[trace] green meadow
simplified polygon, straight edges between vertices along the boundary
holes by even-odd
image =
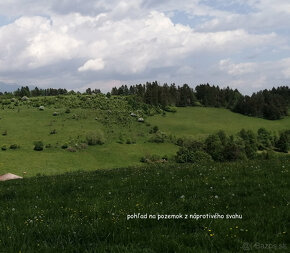
[[[23,180],[14,180],[0,183],[0,252],[108,252],[169,253],[224,252],[265,251],[268,246],[272,251],[289,252],[290,246],[289,234],[290,220],[289,204],[290,160],[289,154],[278,153],[269,158],[260,156],[255,160],[242,160],[234,162],[210,162],[191,164],[181,164],[175,163],[174,157],[179,147],[175,143],[176,139],[183,136],[199,138],[223,129],[227,134],[235,134],[243,128],[255,131],[261,127],[276,133],[290,128],[290,116],[280,120],[272,121],[235,114],[226,109],[197,107],[177,108],[177,112],[163,112],[155,108],[142,105],[137,108],[127,102],[125,97],[79,96],[65,96],[32,98],[28,101],[3,101],[0,110],[0,175],[9,172],[22,176]],[[141,163],[140,158],[152,155],[166,157],[167,162]],[[152,141],[155,126],[168,137],[160,144],[158,140]],[[224,215],[224,218],[196,219],[194,215]],[[34,151],[35,141],[42,141],[44,150]],[[97,136],[98,145],[89,145],[88,137]],[[179,219],[170,218],[166,220],[166,215],[176,215]],[[129,218],[135,214],[146,218]],[[226,218],[226,215],[238,215],[233,218]],[[144,122],[139,122],[137,118],[144,118]],[[44,106],[44,110],[40,110],[39,106]]]
[[[273,252],[289,252],[290,242],[289,232],[290,222],[289,202],[290,162],[288,155],[282,159],[228,163],[210,163],[202,165],[154,165],[108,170],[96,170],[92,172],[77,172],[54,176],[42,176],[0,183],[0,201],[1,209],[0,240],[1,252],[114,252],[157,252],[176,252],[180,253],[219,252],[263,252],[270,246]],[[225,218],[213,219],[194,218],[194,214],[223,214]],[[148,219],[128,219],[128,215],[135,214],[146,215]],[[183,218],[169,219],[159,215],[179,215]],[[226,215],[241,215],[241,218],[226,218]],[[147,215],[155,215],[151,218]]]
[[[153,125],[158,125],[163,131],[181,136],[191,136],[195,137],[200,136],[204,136],[208,134],[213,133],[219,130],[223,130],[230,134],[235,134],[243,128],[255,131],[256,132],[259,128],[263,127],[272,132],[276,132],[290,128],[290,117],[288,116],[281,120],[269,120],[258,118],[245,116],[241,114],[234,113],[229,110],[221,108],[195,107],[186,107],[184,108],[177,108],[177,113],[166,114],[166,116],[158,115],[149,118],[148,121]]]

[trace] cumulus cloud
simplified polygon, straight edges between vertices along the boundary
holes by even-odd
[[[87,61],[84,65],[79,68],[78,71],[82,72],[89,71],[98,71],[103,69],[105,65],[104,61],[101,59],[100,58],[96,59],[92,60],[92,59]]]

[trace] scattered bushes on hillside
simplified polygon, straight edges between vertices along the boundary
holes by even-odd
[[[42,141],[35,141],[34,144],[34,150],[37,151],[42,151],[44,149],[44,145]]]
[[[105,139],[104,135],[102,131],[98,130],[98,131],[87,133],[86,137],[86,141],[88,145],[92,146],[93,145],[101,145],[105,143]]]
[[[2,151],[6,151],[7,150],[7,146],[5,144],[3,145],[2,145],[1,149]]]

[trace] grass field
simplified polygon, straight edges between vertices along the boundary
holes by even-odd
[[[162,132],[176,136],[192,136],[196,138],[222,129],[229,133],[236,133],[243,128],[256,130],[262,126],[272,131],[277,131],[290,128],[290,117],[277,121],[272,121],[245,116],[233,113],[225,109],[196,107],[178,108],[176,113],[168,113],[164,116],[161,114],[145,118],[146,124],[138,123],[135,118],[130,117],[131,110],[124,100],[108,99],[101,97],[84,100],[85,97],[64,97],[58,100],[52,96],[51,98],[36,98],[36,102],[24,103],[14,107],[3,108],[0,112],[0,147],[7,146],[7,151],[0,150],[0,175],[8,172],[27,177],[43,174],[49,175],[81,170],[94,170],[104,168],[126,167],[132,165],[141,165],[140,158],[145,155],[154,155],[173,157],[179,148],[172,143],[153,143],[149,141],[151,136],[148,131],[156,124]],[[75,152],[69,152],[61,148],[64,143],[79,142],[85,139],[87,133],[99,130],[103,132],[106,140],[104,145],[90,146],[86,149]],[[44,145],[49,147],[40,152],[33,151],[34,141],[42,140]],[[37,107],[32,107],[31,103],[47,104],[44,111],[40,111]],[[11,144],[18,144],[21,149],[13,150],[8,149]],[[70,113],[65,113],[67,107],[71,107]],[[58,112],[58,116],[53,116],[53,112]],[[124,144],[119,144],[121,138]],[[126,144],[129,139],[132,144]],[[55,134],[50,133],[55,130]]]
[[[177,108],[177,113],[167,113],[166,116],[158,115],[149,118],[148,121],[153,125],[158,125],[160,129],[168,133],[172,133],[181,136],[192,136],[194,137],[206,135],[217,131],[222,130],[230,134],[235,134],[243,128],[255,131],[262,127],[263,127],[271,131],[278,131],[288,129],[290,128],[290,118],[289,116],[281,120],[274,121],[251,117],[245,116],[240,114],[234,113],[229,110],[220,108],[192,107],[188,107],[184,108]]]
[[[94,170],[104,168],[108,168],[125,167],[131,165],[140,165],[140,157],[147,154],[157,154],[161,156],[166,154],[172,156],[176,153],[177,147],[170,143],[163,143],[159,144],[147,142],[148,136],[149,128],[144,125],[131,120],[128,126],[124,127],[113,124],[107,128],[94,118],[100,114],[95,110],[76,109],[70,114],[60,113],[60,116],[52,116],[55,109],[51,108],[44,111],[40,111],[34,108],[25,108],[19,111],[15,110],[6,110],[1,112],[1,120],[0,133],[7,131],[7,135],[0,135],[0,146],[7,144],[7,146],[15,143],[20,145],[20,149],[12,150],[0,151],[0,174],[10,172],[26,177],[41,174],[49,175],[62,173],[70,171],[85,170]],[[101,129],[106,135],[106,144],[97,146],[89,146],[87,149],[76,152],[69,152],[61,148],[62,144],[67,143],[71,140],[81,139],[85,139],[86,133]],[[52,146],[39,152],[33,150],[33,141],[42,140],[45,145],[49,144]],[[124,133],[124,139],[136,139],[136,144],[121,144],[117,143],[118,137],[120,133]],[[76,114],[81,116],[76,120],[71,117]],[[56,134],[49,134],[54,129],[56,129]],[[61,108],[60,112],[65,111]]]
[[[290,224],[289,201],[290,192],[289,183],[290,155],[280,155],[269,160],[259,160],[224,163],[213,163],[189,165],[176,164],[171,158],[167,164],[145,164],[140,162],[141,156],[152,155],[166,156],[173,158],[179,148],[169,138],[163,143],[151,142],[153,125],[172,137],[191,136],[197,138],[217,131],[221,129],[230,134],[239,132],[242,128],[255,130],[263,126],[272,132],[290,128],[290,117],[277,121],[271,121],[243,116],[224,109],[195,107],[191,108],[178,108],[176,113],[168,113],[147,117],[142,110],[133,110],[123,97],[108,99],[103,96],[66,96],[64,97],[34,98],[29,101],[3,102],[0,111],[0,174],[13,173],[24,177],[24,180],[16,180],[0,183],[0,252],[142,252],[146,253],[175,252],[244,252],[244,250],[256,250],[257,245],[270,245],[281,252],[289,252],[289,228]],[[98,132],[104,135],[104,144],[77,149],[85,140],[88,134]],[[242,215],[242,219],[197,219],[185,215],[216,214]],[[157,215],[149,219],[127,219],[128,215],[136,214]],[[33,151],[34,141],[42,141],[45,146],[44,151]],[[173,215],[182,215],[182,219],[158,219],[158,215]],[[145,123],[139,123],[136,117],[129,116],[132,111],[145,118]],[[9,148],[13,143],[21,147],[14,150]],[[63,144],[68,144],[72,149],[62,149]],[[41,112],[38,105],[44,105],[45,109]],[[54,111],[59,113],[53,117]]]
[[[289,252],[290,242],[289,231],[290,223],[289,200],[290,164],[289,155],[280,160],[254,161],[235,163],[211,163],[204,165],[154,165],[111,170],[99,170],[92,172],[78,172],[55,176],[42,176],[0,183],[1,222],[0,227],[0,252],[139,252],[178,252],[182,253],[217,252],[244,252],[250,250],[254,252],[264,252],[269,250],[259,251],[256,244],[276,246],[275,252]],[[242,219],[185,219],[185,214],[196,214],[235,214],[242,215]],[[136,213],[157,215],[155,219],[127,219],[127,215]],[[183,214],[183,219],[158,219],[158,215]]]

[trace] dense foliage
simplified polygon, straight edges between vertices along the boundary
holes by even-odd
[[[159,85],[155,80],[155,82],[143,84],[127,87],[127,85],[123,85],[118,88],[114,87],[111,92],[112,95],[137,95],[143,102],[148,104],[157,106],[161,105],[164,108],[169,105],[182,106],[192,106],[195,104],[196,100],[193,89],[186,84],[180,87],[179,85],[177,88],[175,84],[167,85],[169,84]]]
[[[283,131],[277,136],[271,133],[264,128],[260,128],[255,135],[254,131],[242,129],[236,136],[232,135],[228,136],[224,131],[220,131],[215,134],[211,134],[204,140],[193,140],[193,141],[181,139],[177,141],[177,145],[181,146],[176,156],[176,161],[180,163],[194,163],[202,161],[208,161],[212,160],[220,162],[227,161],[243,160],[248,159],[253,159],[257,157],[257,151],[275,151],[288,153],[290,146],[290,130]]]
[[[260,117],[268,119],[273,120],[279,119],[287,115],[288,109],[289,104],[290,106],[290,89],[287,87],[278,87],[271,90],[265,90],[252,94],[252,96],[245,96],[240,98],[238,102],[233,109],[233,111],[247,115],[252,116]]]

